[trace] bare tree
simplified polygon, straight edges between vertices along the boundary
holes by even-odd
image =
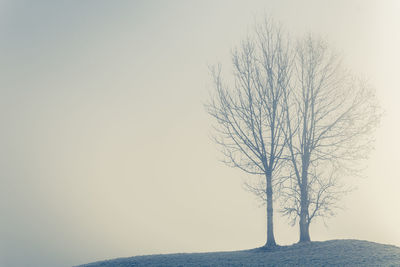
[[[254,37],[249,37],[242,43],[240,47],[232,52],[233,76],[233,82],[228,85],[222,81],[221,66],[211,68],[216,93],[211,98],[210,104],[206,105],[208,113],[216,119],[214,140],[219,145],[225,157],[224,162],[230,166],[238,168],[247,173],[265,177],[265,187],[261,190],[254,188],[253,192],[265,199],[267,208],[267,239],[266,246],[276,246],[273,228],[273,182],[275,171],[279,170],[285,140],[281,124],[285,114],[282,108],[284,89],[288,84],[290,75],[290,67],[291,63],[289,47],[283,37],[281,28],[267,20],[256,28]]]
[[[372,143],[371,133],[379,120],[379,114],[374,93],[366,84],[359,81],[342,68],[339,58],[320,40],[309,36],[299,42],[296,49],[295,65],[290,85],[284,95],[285,114],[285,122],[281,124],[284,130],[289,160],[288,173],[281,192],[284,205],[283,213],[291,218],[293,223],[299,218],[300,238],[299,242],[310,241],[309,226],[314,217],[332,215],[339,197],[345,192],[340,186],[339,179],[358,172],[358,163],[367,157]]]

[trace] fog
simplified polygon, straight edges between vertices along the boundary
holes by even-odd
[[[400,246],[400,176],[399,172],[400,90],[400,3],[395,1],[234,1],[18,1],[0,1],[0,53],[1,57],[0,100],[0,266],[69,266],[105,259],[157,253],[219,251],[244,249],[264,245],[266,234],[265,210],[249,192],[243,190],[243,180],[250,178],[238,169],[231,169],[219,161],[222,156],[210,138],[212,121],[203,106],[212,87],[207,65],[219,62],[229,64],[231,49],[243,39],[256,20],[266,14],[281,22],[293,34],[312,32],[326,38],[331,46],[342,53],[346,67],[373,83],[385,113],[376,134],[376,144],[363,178],[356,177],[347,182],[358,187],[341,202],[344,208],[334,218],[313,223],[310,228],[312,240],[353,238]],[[275,235],[278,244],[290,244],[298,241],[298,227],[290,227],[286,219],[276,216]]]

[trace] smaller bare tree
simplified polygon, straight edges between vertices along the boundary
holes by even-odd
[[[314,217],[331,215],[334,211],[338,200],[345,191],[340,187],[339,179],[359,172],[358,163],[367,158],[369,151],[372,147],[372,132],[380,118],[373,90],[364,83],[360,82],[342,68],[339,58],[320,40],[309,36],[299,42],[296,50],[295,69],[291,83],[284,95],[285,103],[285,121],[282,125],[284,129],[288,157],[290,164],[287,170],[287,177],[282,187],[281,193],[283,197],[283,213],[291,218],[293,223],[299,218],[300,236],[300,242],[310,241],[309,226]]]

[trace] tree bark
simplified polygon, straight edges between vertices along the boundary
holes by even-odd
[[[307,171],[308,167],[308,161],[303,164],[302,181],[300,191],[301,191],[300,202],[300,217],[299,224],[300,236],[299,243],[304,242],[310,242],[309,227],[309,223],[308,216],[309,218],[308,209],[308,175]]]
[[[300,221],[299,219],[300,236],[299,243],[306,242],[310,242],[309,227],[309,223],[307,220],[306,213],[303,209],[303,206],[301,204]]]
[[[272,175],[270,170],[266,174],[266,186],[267,206],[267,241],[265,245],[267,247],[277,246],[276,245],[276,243],[274,235],[273,226],[273,201],[272,180]]]

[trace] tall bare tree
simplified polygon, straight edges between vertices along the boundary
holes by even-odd
[[[282,33],[282,29],[271,21],[266,20],[263,24],[256,27],[254,37],[248,37],[240,46],[232,52],[233,80],[230,84],[222,81],[221,66],[211,68],[215,87],[215,93],[211,98],[210,104],[206,105],[208,113],[216,119],[214,141],[219,145],[225,157],[224,162],[229,165],[240,169],[249,174],[260,175],[265,178],[265,189],[253,191],[257,194],[261,194],[266,201],[267,211],[267,239],[266,246],[276,246],[273,228],[273,185],[274,173],[280,166],[285,140],[281,125],[285,113],[282,107],[285,88],[289,82],[291,67],[291,58],[288,44]]]
[[[320,40],[309,36],[298,42],[296,50],[295,65],[290,85],[284,95],[285,113],[285,122],[281,125],[284,129],[289,161],[288,175],[281,192],[284,204],[283,213],[291,217],[294,223],[299,218],[300,242],[310,241],[309,226],[313,218],[328,215],[333,212],[338,199],[344,191],[339,186],[338,179],[358,171],[359,161],[367,157],[372,143],[372,137],[371,133],[379,120],[379,115],[375,97],[372,90],[365,84],[356,79],[342,68],[339,58]]]

